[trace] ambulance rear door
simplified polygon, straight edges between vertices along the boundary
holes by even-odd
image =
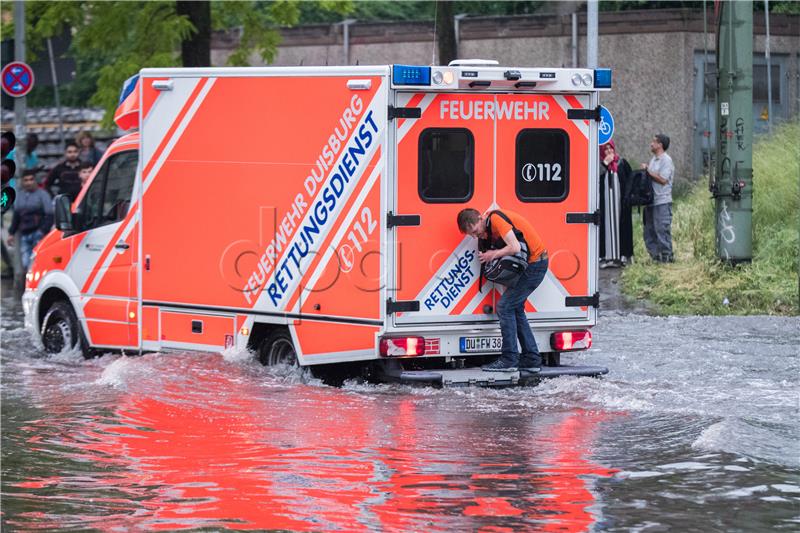
[[[539,94],[496,94],[497,134],[496,201],[499,208],[505,208],[525,216],[541,235],[549,255],[549,268],[545,280],[530,297],[526,305],[528,317],[537,321],[594,321],[596,309],[591,302],[596,291],[597,227],[590,216],[596,208],[596,175],[597,155],[591,147],[596,146],[596,121],[568,117],[569,111],[594,109],[597,105],[597,93],[573,94]],[[572,111],[572,117],[580,116],[580,112]],[[593,134],[595,141],[589,142]]]
[[[496,323],[494,310],[497,293],[492,284],[478,282],[479,267],[475,239],[460,233],[457,227],[457,215],[463,208],[472,207],[482,211],[489,208],[493,201],[494,151],[494,118],[487,109],[495,99],[494,94],[478,93],[419,92],[396,92],[394,105],[399,109],[419,109],[420,118],[397,118],[393,121],[397,154],[393,195],[395,221],[389,216],[389,240],[394,246],[394,289],[388,305],[395,326],[434,324],[457,324]]]

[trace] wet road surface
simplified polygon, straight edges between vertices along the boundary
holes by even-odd
[[[611,369],[606,378],[558,378],[529,389],[451,389],[348,383],[342,388],[329,387],[284,368],[265,369],[246,353],[111,355],[85,361],[72,353],[46,358],[33,345],[10,291],[2,292],[2,530],[157,530],[430,531],[474,530],[489,531],[797,531],[800,527],[800,430],[798,407],[800,319],[772,317],[664,318],[605,312],[594,331],[595,345],[588,353],[563,357],[564,364],[601,364]]]

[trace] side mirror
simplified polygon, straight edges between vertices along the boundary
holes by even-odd
[[[73,220],[71,210],[71,202],[69,196],[65,194],[57,195],[54,201],[54,211],[55,225],[57,229],[66,232],[73,230]]]

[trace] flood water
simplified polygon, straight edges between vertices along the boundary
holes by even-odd
[[[154,354],[129,358],[110,354],[87,362],[72,354],[44,358],[23,328],[20,307],[6,289],[2,302],[2,531],[50,530],[113,531],[150,530],[434,531],[799,531],[800,527],[800,418],[798,402],[800,319],[767,317],[667,318],[605,313],[594,331],[595,345],[588,353],[562,358],[564,363],[601,364],[611,369],[606,378],[556,378],[535,387],[503,390],[430,388],[350,383],[338,389],[286,371],[265,369],[245,353],[205,354]]]

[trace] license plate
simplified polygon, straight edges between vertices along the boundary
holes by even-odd
[[[502,347],[502,337],[460,337],[460,352],[465,353],[500,351]]]

